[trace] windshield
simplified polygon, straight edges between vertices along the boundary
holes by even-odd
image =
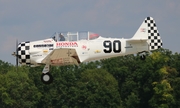
[[[86,40],[92,40],[98,38],[100,35],[96,33],[85,31],[81,31],[83,32],[58,32],[54,33],[51,37],[54,41],[71,41]]]

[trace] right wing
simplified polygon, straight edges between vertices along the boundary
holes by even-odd
[[[41,61],[42,63],[47,64],[59,66],[67,65],[71,65],[75,64],[78,65],[79,63],[79,59],[75,49],[67,48],[58,48],[60,49],[55,49]]]

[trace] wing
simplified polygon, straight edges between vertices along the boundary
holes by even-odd
[[[67,65],[71,65],[75,64],[78,65],[80,63],[79,60],[78,56],[75,49],[67,48],[62,48],[58,49],[55,49],[48,55],[42,60],[42,63],[47,64],[59,66]]]

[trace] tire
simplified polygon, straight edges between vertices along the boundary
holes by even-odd
[[[49,72],[47,73],[44,74],[44,72],[41,76],[41,81],[45,84],[51,84],[53,82],[53,78],[51,74]]]

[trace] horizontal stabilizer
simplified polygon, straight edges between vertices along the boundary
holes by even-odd
[[[136,43],[147,42],[149,40],[147,39],[131,39],[127,40],[127,42],[132,43]]]

